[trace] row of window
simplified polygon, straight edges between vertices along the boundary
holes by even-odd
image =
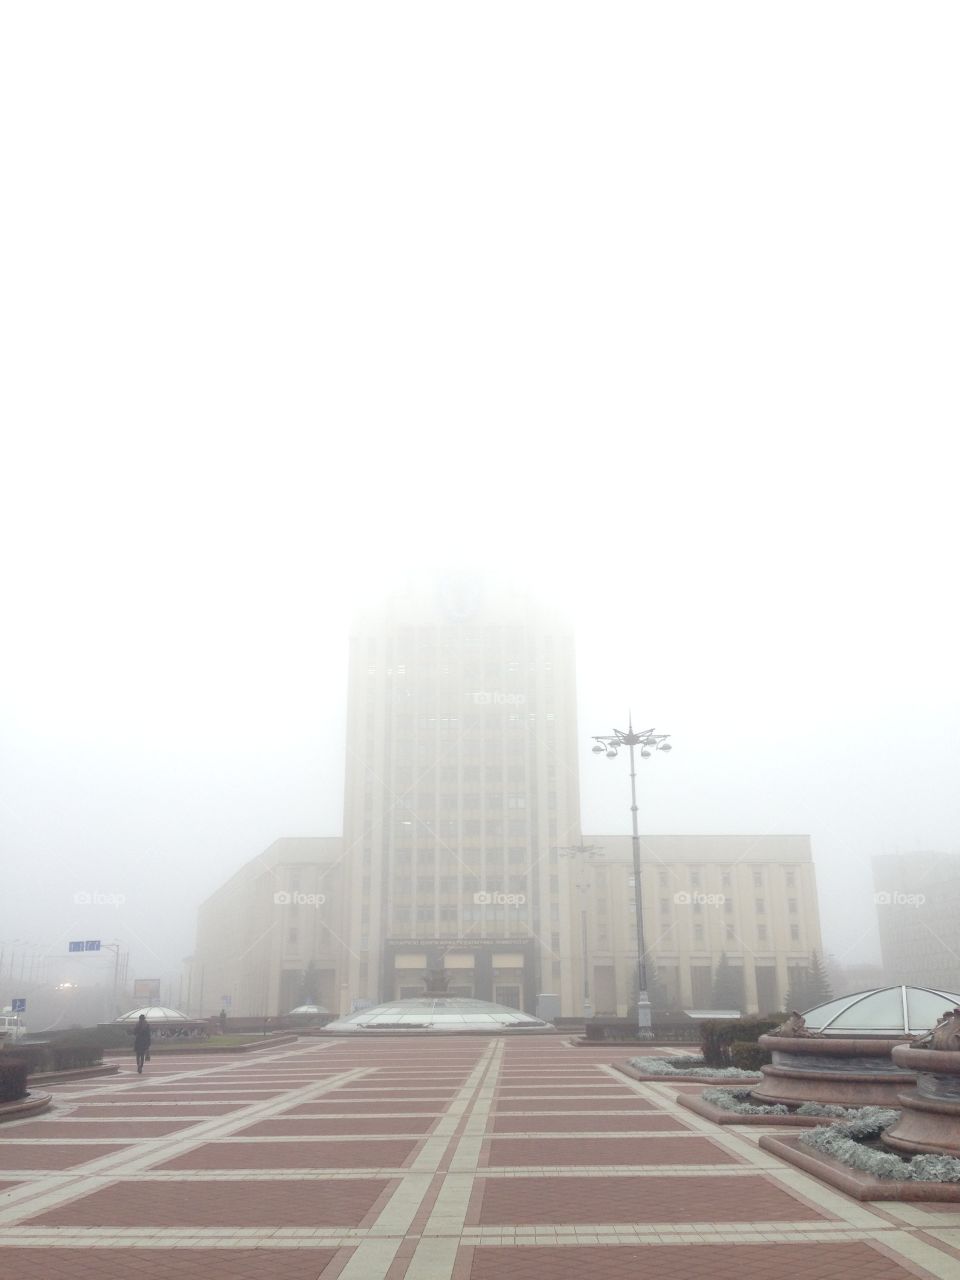
[[[459,793],[442,793],[438,796],[433,792],[421,790],[417,792],[415,800],[408,792],[404,798],[405,808],[399,812],[415,813],[419,808],[432,810],[438,806],[442,809],[475,809],[483,807],[494,809],[511,809],[526,810],[537,806],[537,792],[529,792],[471,791]],[[546,807],[557,808],[557,794],[554,790],[546,793]],[[365,807],[372,807],[376,795],[371,789],[364,793]],[[387,792],[385,798],[387,804],[396,803],[391,793]]]
[[[392,825],[396,839],[411,841],[414,837],[414,827],[425,826],[432,832],[448,835],[456,835],[458,831],[464,836],[478,837],[485,833],[490,839],[499,839],[505,836],[524,836],[530,828],[527,821],[516,819],[503,820],[491,818],[484,821],[480,819],[453,819],[439,818],[428,821],[424,818],[397,818]],[[556,834],[556,822],[552,818],[548,824],[551,835]]]
[[[682,880],[681,868],[674,866],[670,869],[662,868],[658,871],[659,884],[661,888],[674,887]],[[703,873],[701,868],[693,866],[686,868],[690,886],[694,889],[703,889]],[[734,872],[732,868],[721,868],[720,875],[721,889],[732,889]],[[752,875],[754,887],[763,888],[765,880],[765,870],[760,868],[754,868]],[[796,873],[792,868],[785,868],[784,877],[787,888],[795,887],[796,882]],[[632,876],[629,883],[633,884]]]
[[[682,904],[684,912],[689,905],[695,914],[703,914],[704,910],[713,910],[718,909],[712,904],[706,904],[696,901]],[[671,914],[677,904],[673,898],[660,898],[660,914],[667,915]],[[754,902],[755,915],[766,915],[766,899],[756,898]],[[798,900],[792,897],[787,899],[788,914],[798,915]],[[728,897],[722,903],[722,910],[727,914],[733,913],[735,899]]]

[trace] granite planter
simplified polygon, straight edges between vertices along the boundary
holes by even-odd
[[[890,1052],[908,1046],[903,1038],[793,1037],[762,1035],[757,1043],[772,1054],[772,1064],[762,1067],[763,1081],[752,1090],[752,1098],[758,1103],[780,1103],[794,1107],[804,1102],[829,1103],[854,1108],[866,1106],[900,1107],[900,1092],[915,1085],[917,1076],[904,1064],[894,1062]]]
[[[910,1155],[926,1153],[960,1157],[960,1051],[914,1048],[906,1043],[893,1048],[893,1062],[908,1076],[915,1078],[915,1088],[903,1087],[896,1104],[901,1110],[901,1118],[884,1136],[884,1143],[899,1153]]]

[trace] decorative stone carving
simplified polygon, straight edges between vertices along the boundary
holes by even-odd
[[[775,1029],[767,1033],[768,1036],[787,1037],[814,1037],[823,1038],[821,1032],[812,1031],[806,1028],[805,1018],[796,1011],[792,1011],[786,1021]]]
[[[913,1039],[910,1043],[911,1047],[953,1052],[960,1051],[960,1007],[944,1011],[938,1023],[928,1032]]]

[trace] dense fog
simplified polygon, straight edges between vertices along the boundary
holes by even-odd
[[[638,808],[643,832],[810,833],[826,951],[845,964],[879,960],[872,854],[960,850],[955,501],[958,186],[952,135],[959,108],[951,47],[886,3],[800,13],[751,4],[656,10],[646,6],[468,8],[427,4],[366,11],[210,5],[155,14],[107,5],[62,10],[56,42],[34,10],[7,13],[0,63],[4,172],[20,199],[4,208],[4,437],[0,485],[0,1004],[45,993],[55,1022],[102,1016],[84,993],[110,985],[120,955],[128,978],[161,977],[163,999],[176,1003],[201,901],[278,836],[341,833],[348,636],[352,614],[414,576],[465,570],[519,583],[568,615],[576,632],[583,830],[628,832],[626,778],[590,753],[591,737],[633,720],[672,735],[673,754],[644,765]],[[72,956],[68,942],[91,938],[120,948]]]

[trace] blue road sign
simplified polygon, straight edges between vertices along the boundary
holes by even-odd
[[[100,940],[87,940],[84,944],[84,951],[99,951],[101,947],[101,943]]]
[[[80,952],[84,951],[84,943],[81,939],[80,941],[70,941],[68,945],[68,952]]]
[[[26,1011],[27,1002],[25,998],[13,998],[11,1002],[11,1008],[13,1013],[21,1013]]]

